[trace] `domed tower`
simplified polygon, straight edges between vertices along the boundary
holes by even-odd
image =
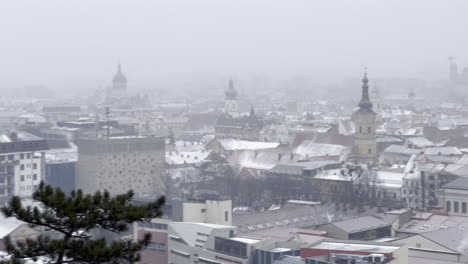
[[[375,163],[377,155],[376,151],[376,136],[375,132],[376,126],[376,114],[373,110],[373,105],[369,97],[369,90],[367,74],[365,72],[362,82],[362,95],[361,99],[359,103],[359,108],[354,114],[354,120],[356,128],[355,134],[354,147],[354,153],[356,158],[358,162],[363,163]]]
[[[116,74],[114,76],[112,80],[112,96],[116,98],[121,98],[126,96],[127,84],[127,80],[125,76],[123,75],[120,64],[118,64],[118,70]]]
[[[238,108],[237,101],[237,94],[238,94],[234,87],[233,81],[234,80],[230,79],[228,85],[228,87],[225,92],[225,103],[224,112],[232,115],[233,114],[237,113]]]

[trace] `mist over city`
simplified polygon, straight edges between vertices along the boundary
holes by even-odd
[[[0,264],[89,264],[106,263],[179,264],[361,264],[365,263],[438,264],[468,263],[468,68],[467,1],[417,0],[407,1],[215,0],[138,0],[0,1]]]

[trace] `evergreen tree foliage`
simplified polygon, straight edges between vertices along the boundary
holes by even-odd
[[[132,205],[130,202],[134,195],[132,191],[117,196],[111,197],[107,191],[96,193],[92,195],[84,195],[81,190],[74,191],[68,196],[59,188],[54,188],[41,182],[33,195],[33,199],[38,202],[41,206],[24,206],[20,198],[16,196],[12,198],[7,206],[0,209],[6,217],[14,217],[46,232],[36,239],[28,239],[21,241],[13,241],[9,238],[6,239],[6,248],[12,258],[10,262],[15,263],[22,263],[26,259],[36,259],[40,257],[46,257],[50,259],[50,263],[58,264],[65,263],[136,263],[140,258],[139,251],[149,244],[151,236],[148,232],[142,240],[136,242],[124,239],[119,239],[112,241],[107,241],[103,238],[92,237],[92,231],[98,229],[105,230],[118,234],[127,231],[130,224],[137,221],[148,221],[162,215],[162,207],[165,202],[164,196],[146,205]]]

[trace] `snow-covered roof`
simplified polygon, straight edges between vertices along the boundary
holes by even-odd
[[[206,237],[199,234],[203,234],[210,235],[215,230],[219,229],[224,230],[233,230],[236,228],[232,226],[212,224],[203,223],[181,222],[173,222],[169,224],[170,230],[169,234],[172,236],[174,235],[182,239],[190,246],[195,247],[197,241],[206,241]],[[173,231],[175,232],[171,232],[171,228]],[[203,247],[204,245],[205,242],[203,242]],[[198,242],[199,245],[201,242]]]
[[[323,144],[319,144],[315,143],[312,141],[306,140],[308,141],[303,141],[294,151],[294,153],[301,155],[305,157],[309,157],[330,156],[339,156],[344,155],[349,152],[349,147],[341,146],[343,145]]]
[[[195,152],[179,152],[171,154],[167,153],[166,156],[166,160],[167,164],[173,165],[190,164],[198,163],[204,160],[209,156],[210,152],[206,151],[205,152],[199,151]]]
[[[352,181],[354,177],[352,176],[354,175],[350,175],[347,173],[341,173],[342,169],[334,169],[330,170],[325,170],[319,173],[315,176],[314,175],[314,179],[332,180],[337,181]]]
[[[0,215],[0,239],[3,238],[8,235],[24,223],[23,222],[12,217],[6,218],[1,214]]]
[[[47,163],[68,162],[76,162],[78,159],[78,152],[76,144],[70,143],[70,148],[57,149],[53,149],[47,150],[45,154],[45,158]]]
[[[413,138],[408,138],[406,141],[406,145],[412,145],[417,148],[423,148],[430,147],[434,146],[434,143],[424,137],[411,137]]]
[[[267,142],[253,141],[239,140],[230,138],[228,139],[218,139],[218,142],[222,145],[224,149],[232,151],[235,150],[249,150],[264,149],[268,149],[277,148],[280,144],[281,143],[273,142]]]
[[[376,185],[380,187],[387,188],[401,188],[403,184],[403,179],[405,175],[405,173],[394,172],[380,171],[376,171],[377,179]]]

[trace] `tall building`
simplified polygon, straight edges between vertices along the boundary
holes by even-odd
[[[467,86],[468,84],[468,67],[464,67],[463,70],[459,71],[458,66],[455,62],[453,57],[450,57],[449,60],[450,61],[449,68],[449,78],[452,88],[462,88]]]
[[[43,139],[24,132],[18,132],[3,133],[0,137],[0,205],[4,204],[13,196],[19,196],[23,198],[31,198],[34,191],[44,177],[45,163],[45,152],[48,148],[46,141]]]
[[[376,120],[376,114],[373,110],[373,105],[369,97],[369,90],[367,74],[365,73],[364,77],[362,80],[362,95],[361,99],[359,103],[359,108],[354,114],[353,118],[356,126],[355,139],[354,153],[358,163],[373,163],[376,159],[376,136],[375,132]]]
[[[231,79],[230,78],[228,88],[225,92],[225,101],[224,112],[228,114],[233,115],[237,114],[238,109],[237,98],[237,94],[238,94],[234,87],[233,80]]]
[[[125,193],[129,190],[134,190],[136,197],[143,197],[158,196],[163,193],[163,182],[165,155],[165,138],[150,136],[147,137],[137,136],[131,137],[115,137],[100,139],[81,139],[77,141],[78,151],[78,160],[76,166],[76,187],[87,193],[106,190],[112,195]]]

